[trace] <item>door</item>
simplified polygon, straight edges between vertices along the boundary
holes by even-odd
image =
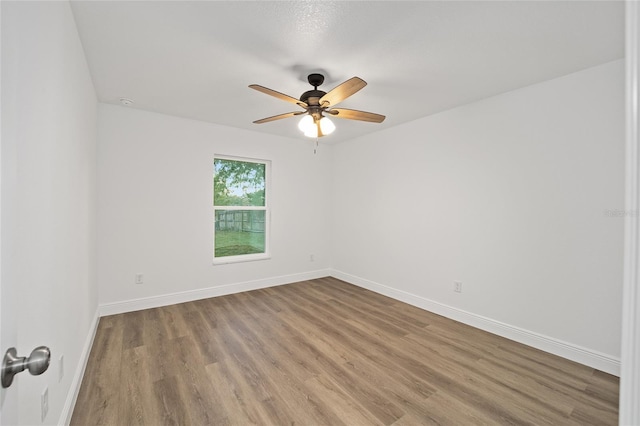
[[[4,356],[4,352],[11,347],[17,347],[17,325],[15,319],[17,314],[16,310],[15,295],[16,288],[9,285],[11,279],[4,274],[9,268],[6,267],[5,254],[7,250],[4,239],[6,228],[4,221],[5,217],[4,212],[3,199],[0,203],[0,238],[2,242],[0,249],[0,340],[1,356]],[[18,391],[19,381],[15,380],[10,388],[0,388],[0,425],[13,425],[18,424]],[[2,185],[0,185],[0,200],[2,195]],[[0,174],[2,170],[2,166],[0,161]],[[3,153],[0,150],[0,157]]]
[[[18,347],[17,317],[19,310],[19,302],[16,271],[11,261],[13,254],[11,249],[14,245],[16,229],[16,181],[17,177],[15,135],[8,134],[9,126],[4,125],[11,121],[11,108],[7,108],[8,96],[5,80],[6,74],[5,69],[6,55],[11,53],[6,45],[5,28],[6,27],[3,12],[4,5],[0,1],[0,175],[0,360],[4,355],[5,351],[11,347]],[[8,389],[0,388],[0,425],[14,425],[19,423],[18,409],[19,395],[18,389],[19,381],[15,381]]]

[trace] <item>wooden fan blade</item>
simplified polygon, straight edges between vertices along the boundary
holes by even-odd
[[[320,121],[321,120],[317,120],[315,124],[316,124],[317,128],[317,137],[323,137],[324,135],[321,130]]]
[[[324,111],[335,117],[354,120],[364,121],[376,123],[380,123],[384,121],[386,117],[382,115],[374,113],[356,110],[340,108],[336,108],[330,110]]]
[[[308,105],[300,100],[287,95],[265,87],[255,84],[251,84],[253,85],[249,85],[250,88],[285,101],[298,105],[304,108],[308,108]]]
[[[253,123],[256,124],[260,124],[264,123],[281,119],[287,118],[298,115],[304,114],[307,112],[305,111],[301,111],[297,112],[291,112],[269,117],[254,121]]]
[[[353,77],[334,88],[324,95],[319,101],[320,106],[326,106],[322,104],[328,103],[328,106],[334,106],[363,88],[368,84],[366,82],[358,77]]]

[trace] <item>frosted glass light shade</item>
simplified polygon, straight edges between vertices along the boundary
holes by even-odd
[[[317,126],[312,116],[310,115],[305,115],[300,121],[298,125],[299,129],[308,137],[318,138]],[[326,117],[322,117],[320,121],[320,128],[323,135],[329,135],[335,130],[335,126],[332,121]]]
[[[306,115],[299,121],[298,126],[298,128],[307,135],[307,133],[316,132],[316,126],[314,122],[313,117],[310,115]]]
[[[323,135],[328,135],[332,133],[335,129],[336,128],[333,122],[327,117],[323,117],[320,121],[320,125],[321,131]]]

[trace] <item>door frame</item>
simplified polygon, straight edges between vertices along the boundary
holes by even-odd
[[[622,310],[622,332],[619,425],[640,425],[640,291],[639,287],[640,275],[640,253],[639,249],[640,235],[640,139],[639,105],[640,99],[639,83],[640,77],[640,6],[637,0],[627,0],[625,6],[625,70],[626,116],[625,223],[624,270]]]

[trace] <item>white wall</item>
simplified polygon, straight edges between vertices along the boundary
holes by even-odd
[[[339,277],[495,331],[538,345],[578,360],[614,372],[619,368],[623,232],[623,218],[609,216],[607,211],[624,209],[624,144],[623,61],[618,61],[493,97],[335,146],[333,168],[332,265]],[[453,280],[463,281],[463,293],[452,292]],[[570,351],[559,350],[567,344]]]
[[[52,352],[52,362],[48,372],[36,377],[23,373],[16,377],[17,385],[7,389],[6,393],[19,392],[18,424],[40,424],[40,393],[49,386],[49,413],[43,424],[56,424],[61,421],[77,383],[72,383],[80,365],[83,349],[91,332],[97,310],[96,257],[96,156],[97,100],[69,4],[65,2],[2,2],[2,261],[3,285],[11,285],[17,316],[18,355],[26,356],[38,345],[48,345]],[[58,382],[58,357],[64,354],[66,375]]]
[[[98,270],[102,313],[112,313],[227,293],[325,275],[329,271],[339,277],[460,320],[613,373],[619,372],[623,221],[615,212],[623,210],[623,63],[617,61],[551,81],[514,91],[342,144],[322,147],[315,156],[310,142],[291,140],[112,105],[99,105],[99,157]],[[273,160],[273,257],[269,261],[212,266],[211,171],[214,153]],[[463,293],[452,292],[453,280],[463,281]],[[134,285],[135,273],[145,274],[145,285]],[[316,262],[309,262],[309,254],[315,254]]]
[[[117,106],[101,104],[99,108],[98,189],[99,196],[98,223],[98,272],[101,304],[105,305],[103,312],[108,313],[227,293],[325,275],[330,264],[328,249],[329,233],[326,203],[330,184],[327,173],[330,156],[330,147],[321,147],[316,156],[310,141],[288,139]],[[272,192],[269,196],[272,213],[271,260],[212,266],[213,246],[212,174],[214,154],[219,154],[272,160]],[[144,285],[134,285],[135,273],[144,274]],[[310,263],[310,254],[315,254],[315,261]],[[138,302],[120,304],[133,299]]]

